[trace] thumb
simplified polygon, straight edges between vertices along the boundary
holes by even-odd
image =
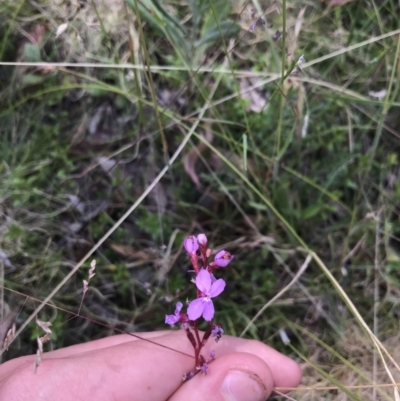
[[[206,376],[200,373],[185,383],[170,397],[169,401],[205,401],[265,401],[273,390],[273,378],[269,366],[261,359],[253,354],[243,353],[234,353],[218,357],[209,367],[209,372]]]

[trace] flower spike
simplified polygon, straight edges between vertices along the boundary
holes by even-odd
[[[235,257],[225,250],[218,251],[213,260],[212,259],[213,250],[209,247],[208,238],[203,232],[195,236],[191,235],[185,238],[183,244],[185,250],[188,254],[192,268],[188,271],[193,273],[191,281],[197,286],[196,297],[191,302],[187,301],[185,305],[181,302],[176,303],[174,314],[165,316],[165,323],[172,326],[179,323],[181,329],[185,331],[186,335],[194,350],[195,362],[193,370],[183,375],[182,380],[185,381],[189,380],[198,374],[206,375],[209,371],[209,364],[213,362],[215,358],[215,351],[212,350],[208,359],[205,359],[202,353],[207,342],[212,335],[217,343],[225,332],[220,325],[213,324],[215,312],[213,299],[219,295],[224,291],[226,284],[224,280],[213,275],[218,268],[225,268],[231,261]],[[203,335],[199,331],[200,318],[203,318],[208,323]]]

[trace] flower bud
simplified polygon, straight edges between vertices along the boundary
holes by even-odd
[[[202,233],[197,236],[197,238],[198,244],[202,246],[206,247],[208,242],[207,238],[205,234]]]
[[[219,267],[226,267],[231,261],[234,257],[233,255],[232,255],[228,252],[224,250],[222,250],[216,254],[214,260],[215,264]]]
[[[186,251],[190,254],[195,254],[197,251],[199,247],[198,242],[195,236],[188,236],[184,241],[184,247]]]

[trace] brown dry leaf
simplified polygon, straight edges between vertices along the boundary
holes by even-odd
[[[88,283],[89,285],[88,281],[84,280],[83,281],[83,295],[85,295],[85,292],[86,294],[88,287]]]
[[[331,0],[329,4],[329,6],[339,6],[343,5],[352,1],[355,1],[353,0]]]
[[[49,341],[51,336],[52,331],[49,327],[52,325],[51,322],[47,322],[41,321],[36,317],[36,324],[45,331],[45,335],[37,338],[38,347],[35,360],[34,361],[34,373],[36,373],[37,369],[40,364],[42,359],[41,357],[43,353],[43,344]]]
[[[304,17],[306,9],[306,7],[305,7],[300,10],[296,20],[293,32],[293,34],[289,36],[287,54],[288,52],[287,61],[288,65],[292,64],[293,61],[296,53],[297,43],[304,21]]]
[[[40,338],[37,338],[38,347],[35,360],[34,361],[34,373],[38,372],[37,371],[37,369],[40,364],[42,359],[41,358],[43,351],[43,344]]]
[[[39,339],[42,345],[50,340],[51,336],[51,334],[50,333],[46,333],[46,334],[38,339],[38,341]]]
[[[2,348],[7,349],[8,346],[12,341],[11,337],[9,340],[8,337],[9,335],[13,325],[15,325],[15,317],[16,317],[15,313],[11,312],[0,322],[0,344],[2,344]],[[6,343],[7,339],[8,339],[8,343],[6,348]]]
[[[193,149],[186,154],[184,158],[184,167],[185,171],[198,189],[200,191],[202,190],[202,186],[200,182],[199,178],[195,170],[196,164],[199,157],[197,152]],[[196,149],[201,152],[205,150],[205,145],[201,142]]]
[[[187,153],[184,158],[184,167],[185,171],[198,189],[200,192],[202,189],[202,185],[200,182],[198,175],[196,171],[196,165],[200,155],[206,150],[207,146],[201,141],[197,146]],[[212,142],[213,136],[211,130],[207,130],[204,137],[208,142]]]
[[[185,171],[189,176],[192,181],[198,189],[200,191],[202,190],[202,186],[200,182],[199,178],[195,170],[196,164],[199,157],[197,152],[193,149],[186,154],[184,158],[184,167]],[[198,151],[201,152],[205,150],[205,145],[202,143],[200,143],[197,148]]]
[[[71,145],[75,145],[83,141],[84,138],[86,134],[87,126],[87,118],[86,120],[85,116],[76,128],[76,130],[73,135],[71,139]]]
[[[247,79],[245,78],[240,80],[240,90],[242,98],[243,98],[249,101],[249,105],[246,108],[246,110],[251,111],[258,113],[262,111],[265,108],[267,101],[265,97],[257,87],[249,91],[249,88],[258,86],[260,79],[256,78],[251,78]]]
[[[25,61],[23,56],[24,52],[24,48],[26,44],[38,45],[42,42],[46,32],[47,28],[44,24],[37,24],[32,26],[28,31],[22,30],[20,31],[24,37],[18,45],[18,60]]]
[[[96,266],[96,260],[92,260],[89,271],[89,281],[93,276],[94,278],[95,273],[94,273]]]
[[[16,331],[16,326],[14,322],[11,327],[8,331],[5,339],[3,343],[3,349],[8,350],[8,348],[11,343],[14,339]]]
[[[42,42],[44,38],[47,28],[47,26],[43,24],[36,24],[31,27],[27,33],[28,37],[30,40],[32,44],[38,44]]]
[[[36,323],[45,333],[49,334],[53,333],[52,332],[50,328],[50,326],[53,324],[50,322],[46,322],[42,321],[37,318],[36,319]]]

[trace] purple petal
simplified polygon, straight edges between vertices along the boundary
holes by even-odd
[[[213,319],[215,311],[214,306],[212,301],[211,300],[207,302],[204,302],[203,318],[207,321],[211,321]]]
[[[224,280],[223,279],[219,279],[212,283],[209,293],[211,298],[215,297],[222,293],[224,289],[226,284]]]
[[[203,269],[202,268],[196,277],[196,285],[199,290],[206,295],[209,291],[211,286],[211,275],[207,270]]]
[[[180,302],[179,301],[176,305],[175,315],[179,315],[180,312],[183,306],[184,305]]]
[[[204,298],[198,298],[192,301],[191,301],[188,307],[187,312],[189,320],[193,321],[198,319],[202,314],[204,309],[205,303],[203,299]]]
[[[166,315],[165,320],[165,324],[168,324],[172,326],[173,325],[178,322],[179,318],[179,316],[171,315]]]

